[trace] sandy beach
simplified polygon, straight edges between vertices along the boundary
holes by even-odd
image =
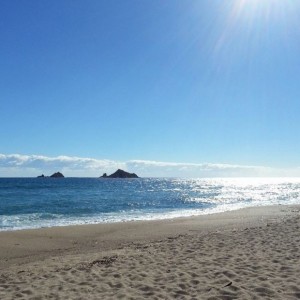
[[[246,209],[218,214],[161,221],[120,223],[48,228],[0,233],[0,299],[181,299],[300,299],[300,206],[271,206]]]

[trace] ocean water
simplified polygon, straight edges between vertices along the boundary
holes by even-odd
[[[161,178],[125,179],[75,178],[0,178],[0,231],[58,226],[139,220],[150,220],[216,213],[225,211],[234,210],[246,207],[279,204],[300,204],[300,178],[273,178],[265,179],[254,178],[216,179],[179,179]]]

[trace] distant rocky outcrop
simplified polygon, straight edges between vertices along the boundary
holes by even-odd
[[[140,178],[134,173],[129,173],[123,170],[119,169],[116,172],[108,176],[105,172],[100,178]]]
[[[64,175],[62,173],[58,172],[55,173],[50,176],[46,176],[43,174],[36,177],[38,178],[50,178],[48,177],[53,178],[64,178]]]
[[[57,172],[53,174],[49,177],[54,178],[64,178],[64,175],[62,174],[63,173]]]

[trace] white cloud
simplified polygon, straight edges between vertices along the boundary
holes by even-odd
[[[185,163],[161,162],[151,161],[137,160],[133,160],[126,163],[131,168],[142,173],[144,173],[148,176],[152,176],[153,173],[158,176],[175,177],[211,177],[244,176],[263,176],[268,174],[272,169],[264,167],[256,166],[245,166],[225,164],[201,163],[203,164]]]
[[[101,175],[105,172],[110,174],[119,168],[124,169],[130,172],[134,172],[143,177],[230,177],[251,176],[255,177],[276,176],[300,176],[300,168],[290,169],[278,169],[260,166],[253,166],[224,164],[202,163],[203,164],[185,163],[165,162],[142,160],[132,160],[123,162],[103,159],[86,158],[66,156],[49,157],[40,155],[0,154],[0,177],[36,176],[41,174],[50,175],[57,171],[61,171],[66,176],[93,177],[97,177]]]
[[[0,154],[0,176],[25,176],[36,176],[42,173],[49,175],[56,171],[61,171],[67,176],[99,176],[102,172],[115,170],[117,168],[125,168],[124,163],[108,160],[99,160],[91,158],[86,158],[63,156],[51,157],[36,155],[26,155],[14,154],[6,155]]]

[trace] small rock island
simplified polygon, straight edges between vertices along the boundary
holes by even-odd
[[[64,178],[64,175],[62,173],[58,172],[55,173],[50,176],[46,176],[43,174],[39,176],[36,177],[39,178],[45,178],[47,177],[50,178],[48,177],[53,178]]]
[[[57,172],[53,174],[49,177],[54,178],[64,178],[64,175],[62,174],[63,173]]]
[[[119,169],[116,172],[110,175],[108,175],[105,173],[99,178],[140,178],[134,173],[129,173],[123,170]]]

